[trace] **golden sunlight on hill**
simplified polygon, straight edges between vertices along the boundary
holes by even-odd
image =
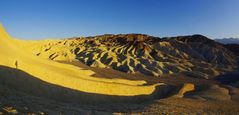
[[[10,37],[0,24],[0,44],[1,42],[0,49],[0,65],[13,68],[16,68],[25,72],[26,72],[35,77],[46,82],[53,84],[83,92],[100,94],[109,95],[128,96],[145,95],[149,95],[153,93],[158,85],[162,85],[164,84],[143,85],[147,83],[144,81],[134,81],[119,79],[111,79],[91,77],[95,74],[92,70],[87,70],[72,65],[64,64],[45,59],[42,59],[28,52],[28,47],[22,47],[24,42],[18,42],[20,41]],[[41,90],[40,88],[36,90]],[[13,81],[16,82],[18,81]]]

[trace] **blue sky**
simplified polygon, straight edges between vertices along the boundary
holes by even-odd
[[[211,38],[235,37],[239,37],[239,0],[0,0],[0,23],[2,23],[8,32],[14,37],[24,39],[63,38],[81,36],[91,36],[105,34],[136,33],[142,33],[160,37],[196,34],[202,34]]]

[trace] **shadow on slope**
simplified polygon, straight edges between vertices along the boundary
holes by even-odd
[[[234,84],[238,82],[239,82],[239,72],[236,72],[227,74],[223,75],[220,75],[216,77],[215,76],[215,80],[216,80],[223,84],[229,85]]]
[[[111,79],[120,78],[118,79],[136,80],[143,80],[147,82],[147,85],[158,83],[164,83],[176,87],[185,83],[192,83],[196,85],[198,85],[216,83],[214,80],[210,80],[197,78],[193,76],[188,75],[186,72],[184,72],[176,74],[165,74],[160,77],[148,76],[143,74],[137,73],[127,73],[112,69],[113,68],[105,68],[89,67],[89,66],[84,64],[79,61],[56,61],[56,62],[73,65],[81,68],[91,70],[95,72],[96,73],[92,76],[99,78],[99,77]]]
[[[155,92],[150,95],[127,96],[115,96],[98,94],[83,92],[71,89],[53,84],[48,83],[37,78],[23,71],[17,69],[4,66],[0,66],[0,84],[7,87],[32,95],[46,98],[56,100],[56,101],[67,102],[85,104],[91,104],[122,103],[138,103],[147,101],[152,100],[156,98],[162,98],[166,96],[167,96],[172,88],[170,87],[172,86],[164,85],[156,87]]]

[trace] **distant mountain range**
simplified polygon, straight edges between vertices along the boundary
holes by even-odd
[[[215,39],[215,41],[225,44],[239,44],[239,38],[224,38],[220,39]]]

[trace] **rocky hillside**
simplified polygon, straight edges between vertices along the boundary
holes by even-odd
[[[146,75],[155,76],[159,76],[163,74],[170,74],[174,73],[185,72],[196,75],[198,77],[209,78],[216,75],[229,71],[234,71],[237,67],[237,56],[232,51],[228,50],[225,46],[210,39],[206,37],[201,35],[183,36],[166,38],[162,38],[156,37],[140,34],[120,34],[118,35],[106,35],[82,38],[75,38],[60,40],[46,40],[28,43],[27,46],[30,51],[36,55],[45,58],[53,60],[70,61],[77,60],[86,64],[91,67],[104,68],[110,68],[121,71],[129,73],[141,73]],[[29,45],[31,46],[29,49]]]
[[[237,44],[227,44],[223,46],[225,47],[231,51],[236,55],[239,56],[239,45]]]

